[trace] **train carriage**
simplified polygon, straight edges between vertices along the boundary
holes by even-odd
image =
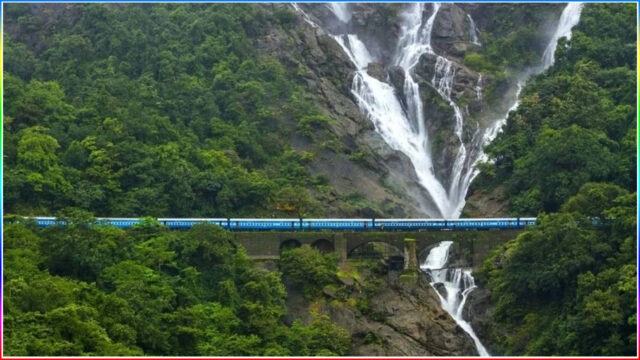
[[[365,230],[372,229],[373,225],[372,219],[302,219],[302,228],[306,230]]]
[[[35,217],[36,224],[40,227],[45,227],[57,225],[65,225],[67,224],[63,221],[59,221],[54,217],[37,217],[36,219]]]
[[[374,228],[378,230],[438,230],[446,228],[445,221],[444,219],[376,219],[375,222]]]
[[[300,230],[300,219],[258,219],[234,218],[228,220],[230,230],[256,230],[260,231],[277,230]]]
[[[220,226],[224,228],[226,226],[227,218],[158,218],[158,223],[162,225],[166,226],[171,229],[188,229],[192,227],[197,224],[203,223],[207,223]]]
[[[114,226],[120,228],[130,228],[134,225],[143,222],[138,218],[96,218],[96,224],[101,225],[109,225]]]

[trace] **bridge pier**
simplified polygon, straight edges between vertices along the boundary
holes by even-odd
[[[418,264],[416,247],[416,243],[415,239],[409,238],[404,238],[404,248],[405,266],[405,270],[414,271],[418,271]]]

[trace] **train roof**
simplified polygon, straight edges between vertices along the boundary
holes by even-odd
[[[300,218],[231,218],[232,221],[284,221],[288,222],[295,221],[300,221]],[[305,220],[307,219],[302,219]]]
[[[344,218],[340,219],[336,218],[303,218],[303,221],[352,221],[370,221],[373,219],[371,218]]]
[[[159,218],[156,220],[161,221],[227,221],[227,218]]]
[[[120,221],[139,221],[142,219],[140,218],[125,218],[101,217],[97,217],[94,219],[99,220],[104,220],[113,221],[111,220]]]

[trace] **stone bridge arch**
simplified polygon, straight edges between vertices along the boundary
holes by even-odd
[[[311,246],[319,251],[324,254],[334,252],[335,250],[334,242],[324,238],[319,238],[311,243]]]
[[[403,249],[404,243],[404,239],[392,235],[379,233],[370,235],[371,234],[357,234],[344,234],[347,239],[347,255],[352,254],[353,250],[362,246],[369,243],[376,242],[385,243],[389,245],[398,249]]]
[[[341,261],[345,261],[355,248],[369,242],[382,242],[404,251],[405,247],[404,238],[414,239],[416,262],[420,263],[425,259],[429,249],[441,241],[449,240],[454,242],[454,246],[464,250],[471,260],[470,262],[475,269],[479,268],[492,249],[516,237],[522,230],[518,229],[510,230],[497,230],[426,231],[371,231],[365,232],[331,231],[296,231],[234,232],[234,237],[246,250],[248,256],[254,260],[267,259],[279,259],[281,247],[287,240],[296,240],[302,245],[317,246],[321,243],[327,246],[331,245]]]
[[[280,242],[279,247],[280,251],[287,249],[296,248],[302,246],[302,243],[298,240],[294,238],[290,238]]]

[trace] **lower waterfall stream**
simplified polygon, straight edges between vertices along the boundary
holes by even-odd
[[[490,356],[490,355],[475,333],[470,323],[465,320],[462,315],[463,311],[468,295],[476,286],[470,269],[456,268],[451,268],[447,267],[452,241],[442,241],[438,245],[431,249],[426,259],[421,265],[421,270],[425,271],[431,278],[431,285],[439,296],[443,309],[448,312],[459,326],[471,337],[480,356]],[[438,283],[442,284],[445,290],[445,294],[443,294],[435,287]]]

